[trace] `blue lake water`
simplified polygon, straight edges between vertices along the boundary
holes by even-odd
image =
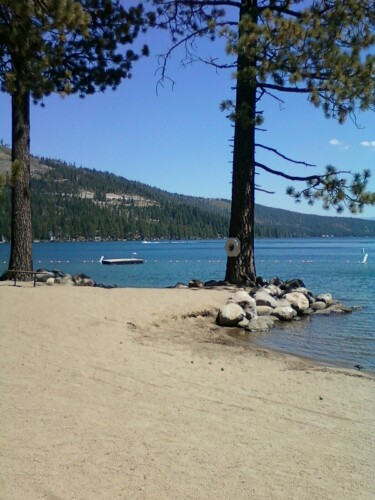
[[[375,371],[375,239],[311,238],[305,239],[273,239],[259,240],[255,242],[257,275],[267,279],[275,275],[282,279],[300,278],[313,293],[329,292],[337,299],[350,306],[360,306],[361,310],[349,314],[309,318],[256,336],[256,344],[313,358],[342,364],[352,367],[358,363],[368,370]],[[205,281],[224,279],[226,259],[223,240],[160,242],[143,243],[139,242],[36,243],[33,247],[34,268],[58,269],[73,274],[82,272],[90,276],[98,283],[123,287],[151,287],[162,288],[181,282],[185,283],[194,278]],[[136,256],[145,260],[144,265],[126,266],[101,266],[99,260],[102,255],[108,258]],[[6,271],[9,255],[9,244],[0,244],[0,272]],[[369,256],[367,263],[362,265],[363,248]]]

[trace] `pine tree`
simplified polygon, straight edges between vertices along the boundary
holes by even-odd
[[[66,95],[77,93],[81,96],[104,90],[109,86],[114,90],[122,79],[131,77],[132,64],[140,56],[124,46],[132,43],[142,28],[142,4],[125,10],[118,0],[1,0],[0,5],[0,87],[2,91],[10,94],[12,99],[12,166],[11,181],[12,195],[11,250],[9,268],[24,271],[32,270],[31,194],[30,189],[30,98],[37,102],[54,92]],[[148,49],[144,46],[142,53],[147,56]]]
[[[167,62],[176,49],[184,46],[185,54],[184,64],[202,61],[219,69],[229,69],[234,71],[237,83],[235,101],[222,102],[222,110],[228,110],[234,125],[232,200],[229,236],[240,239],[241,251],[238,257],[227,257],[226,280],[232,283],[253,283],[256,275],[254,256],[254,192],[262,188],[255,183],[255,170],[260,169],[294,181],[307,181],[307,187],[300,190],[290,187],[287,192],[297,200],[306,199],[310,204],[321,199],[325,208],[333,207],[339,211],[346,205],[351,212],[361,211],[365,204],[375,204],[375,194],[365,191],[370,172],[356,173],[348,180],[343,172],[329,166],[324,173],[310,176],[292,176],[279,169],[275,169],[256,160],[256,149],[264,148],[280,157],[307,167],[308,163],[291,159],[269,146],[258,143],[256,134],[264,118],[260,108],[260,101],[267,96],[282,101],[281,94],[305,94],[312,104],[322,107],[325,115],[337,119],[341,124],[347,116],[354,117],[357,109],[366,110],[374,106],[375,56],[368,52],[374,46],[375,4],[374,0],[318,0],[307,2],[299,0],[183,0],[179,1],[153,0],[155,11],[149,14],[150,23],[155,27],[171,31],[172,42],[168,52],[161,57],[161,78],[167,78]],[[215,58],[203,59],[196,48],[200,37],[208,37],[214,41],[219,37],[225,38],[227,57],[222,63]]]

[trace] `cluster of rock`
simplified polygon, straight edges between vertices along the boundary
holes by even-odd
[[[277,278],[272,278],[269,283],[260,280],[258,285],[248,291],[244,290],[237,291],[219,311],[216,319],[217,325],[231,327],[242,327],[249,331],[264,331],[274,326],[277,321],[289,321],[299,319],[304,316],[315,314],[344,313],[351,312],[352,309],[333,299],[331,294],[327,293],[315,295],[307,289],[301,280],[295,279],[283,282]]]
[[[53,270],[39,269],[36,272],[36,281],[38,282],[45,283],[51,286],[57,284],[63,285],[80,286],[85,286],[107,288],[113,288],[113,285],[102,285],[97,283],[90,277],[82,273],[79,273],[73,276],[71,274],[62,272],[56,269]]]

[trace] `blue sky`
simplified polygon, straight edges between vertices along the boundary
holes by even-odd
[[[172,192],[196,196],[231,199],[231,151],[230,142],[234,129],[219,107],[221,101],[231,97],[234,82],[229,71],[218,73],[212,68],[201,64],[181,68],[179,55],[170,60],[169,73],[176,84],[158,87],[158,64],[156,56],[167,44],[165,38],[155,33],[149,41],[152,54],[134,65],[133,79],[124,81],[115,93],[111,90],[83,99],[73,96],[64,98],[55,95],[45,99],[45,107],[31,105],[31,152],[36,155],[65,160],[80,166],[104,170]],[[264,111],[266,132],[258,134],[257,141],[277,149],[285,155],[317,165],[316,169],[288,166],[260,151],[256,158],[274,168],[285,167],[286,172],[297,175],[309,175],[323,170],[328,163],[343,170],[360,171],[368,167],[373,173],[369,187],[375,192],[375,114],[370,111],[358,116],[358,128],[349,119],[343,126],[325,118],[321,109],[316,109],[302,96],[290,96],[282,106],[275,100],[264,101],[261,107]],[[256,193],[256,202],[268,206],[307,213],[335,215],[334,211],[325,212],[318,203],[311,208],[305,203],[297,204],[284,193],[290,181],[261,172],[257,179],[258,185],[276,194]],[[11,122],[10,99],[6,94],[0,94],[0,138],[7,143],[11,143]],[[360,217],[375,217],[375,207],[368,207]],[[213,43],[205,46],[207,52],[217,50]]]

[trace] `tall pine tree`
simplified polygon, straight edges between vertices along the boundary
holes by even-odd
[[[254,256],[254,194],[256,189],[255,174],[258,168],[294,181],[307,181],[307,188],[298,191],[292,187],[287,192],[297,200],[304,198],[311,204],[318,198],[326,208],[332,206],[340,212],[345,205],[353,212],[360,211],[366,203],[375,203],[375,195],[366,191],[370,171],[352,175],[349,180],[341,172],[329,166],[324,173],[310,176],[295,176],[256,161],[256,149],[264,148],[285,159],[289,159],[268,145],[258,144],[256,133],[264,118],[260,108],[260,101],[267,96],[280,100],[282,94],[305,94],[312,104],[322,107],[326,116],[336,118],[341,124],[348,115],[354,116],[356,109],[366,110],[374,106],[375,57],[365,52],[374,46],[375,4],[374,0],[317,0],[306,2],[299,0],[183,0],[179,1],[151,0],[156,12],[149,14],[150,23],[159,28],[169,30],[172,36],[171,46],[161,59],[162,78],[166,76],[168,60],[176,49],[184,46],[185,64],[200,61],[221,69],[232,69],[237,80],[235,101],[224,101],[222,108],[228,110],[234,123],[233,172],[231,217],[229,235],[239,239],[242,252],[236,257],[227,257],[226,281],[239,284],[254,282],[256,274]],[[221,62],[217,58],[204,59],[197,49],[197,42],[202,36],[214,40],[225,37],[227,57]],[[307,166],[304,161],[294,162]]]
[[[53,92],[64,94],[78,93],[82,96],[105,90],[108,86],[115,89],[122,80],[131,76],[132,63],[140,56],[124,46],[132,44],[142,27],[142,4],[126,9],[116,0],[1,0],[0,5],[0,81],[1,91],[11,94],[12,106],[12,170],[10,178],[12,193],[11,250],[9,269],[32,271],[32,247],[30,175],[30,100],[39,101]],[[141,52],[147,55],[147,46]]]

